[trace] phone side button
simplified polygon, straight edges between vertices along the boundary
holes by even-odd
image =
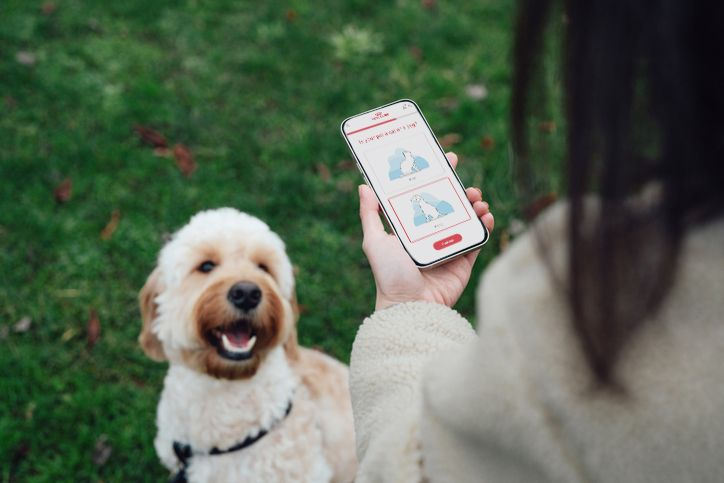
[[[462,236],[459,234],[455,234],[450,236],[449,236],[433,243],[433,248],[437,250],[441,250],[449,246],[457,243],[462,240]]]

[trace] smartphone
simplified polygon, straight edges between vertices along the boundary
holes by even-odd
[[[402,99],[345,119],[341,125],[341,131],[367,184],[373,189],[388,223],[415,264],[422,269],[433,267],[480,247],[488,241],[489,234],[468,200],[463,186],[417,104],[409,99]]]

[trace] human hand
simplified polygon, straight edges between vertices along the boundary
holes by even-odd
[[[423,271],[416,266],[394,234],[385,232],[380,216],[380,208],[374,192],[366,185],[360,185],[359,189],[360,203],[360,215],[363,232],[363,250],[368,259],[374,276],[377,289],[376,302],[376,311],[398,303],[413,301],[428,301],[442,304],[452,307],[457,301],[469,281],[473,265],[479,250],[468,253],[436,267]],[[481,191],[476,188],[466,188],[466,194],[476,214],[491,233],[494,226],[494,219],[487,202],[483,201]],[[453,167],[457,166],[458,158],[454,153],[447,153],[447,157]]]

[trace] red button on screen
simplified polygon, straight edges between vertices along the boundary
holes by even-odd
[[[459,242],[462,240],[462,236],[459,234],[455,234],[434,242],[433,247],[437,250],[441,250],[449,246]]]

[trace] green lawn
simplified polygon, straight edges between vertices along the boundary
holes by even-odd
[[[512,189],[508,121],[512,11],[508,1],[484,0],[475,2],[413,1],[378,2],[355,0],[331,2],[126,0],[113,2],[73,0],[3,0],[0,9],[0,481],[161,481],[167,476],[153,452],[155,409],[166,366],[147,360],[135,342],[141,324],[136,299],[164,239],[201,209],[230,205],[263,218],[286,242],[297,271],[298,295],[303,311],[299,326],[300,341],[347,361],[356,328],[373,307],[373,280],[360,247],[356,186],[362,181],[339,134],[339,122],[347,116],[404,96],[418,101],[438,135],[458,134],[454,149],[462,159],[459,170],[464,183],[482,186],[497,218],[496,232],[479,259],[476,275],[499,250],[499,238],[517,209]],[[187,178],[170,155],[157,152],[138,138],[136,125],[161,132],[170,146],[183,143],[193,154],[197,169]],[[101,338],[89,345],[87,331],[91,311],[97,314]],[[469,288],[456,308],[471,318],[474,311],[473,289]],[[73,183],[69,198],[57,202],[56,188],[67,178]],[[112,451],[108,459],[93,455],[103,434]],[[487,97],[469,96],[470,85],[486,87]],[[29,316],[29,330],[16,330],[16,323]],[[117,226],[105,229],[116,212]]]

